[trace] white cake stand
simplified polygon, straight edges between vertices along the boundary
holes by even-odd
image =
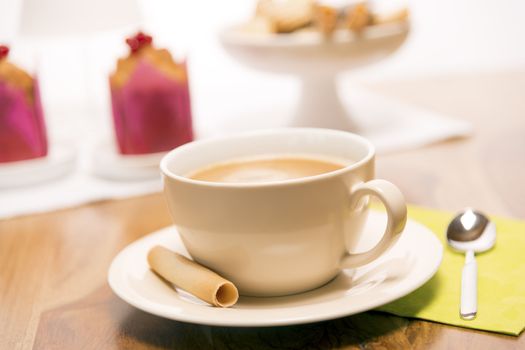
[[[261,35],[245,32],[234,26],[221,32],[220,38],[224,48],[234,57],[245,65],[264,71],[280,74],[294,74],[302,81],[302,92],[297,111],[289,126],[332,128],[353,131],[357,131],[356,125],[347,114],[338,97],[335,82],[335,78],[338,73],[379,61],[397,50],[404,43],[409,31],[409,24],[404,22],[370,26],[358,35],[346,30],[337,30],[330,39],[325,39],[320,33],[313,31],[306,31],[289,34]]]

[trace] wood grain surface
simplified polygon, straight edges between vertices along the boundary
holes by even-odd
[[[410,349],[525,349],[525,336],[513,337],[397,317],[376,312],[369,312],[334,320],[298,326],[259,328],[210,327],[173,321],[150,315],[128,305],[113,294],[106,282],[107,271],[112,258],[126,245],[144,235],[170,224],[170,219],[161,193],[127,200],[101,202],[70,209],[0,221],[0,349],[208,349]],[[490,213],[525,219],[525,72],[500,72],[388,83],[372,87],[377,91],[472,122],[476,132],[471,138],[453,140],[424,148],[377,158],[377,176],[390,180],[400,187],[410,203],[454,211],[470,205]]]

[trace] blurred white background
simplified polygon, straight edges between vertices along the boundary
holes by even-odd
[[[238,64],[223,51],[217,39],[217,31],[230,24],[245,20],[251,16],[256,2],[243,0],[215,1],[209,0],[177,1],[157,0],[139,1],[141,20],[123,27],[77,36],[64,28],[60,37],[20,37],[19,17],[22,5],[20,0],[0,0],[0,41],[12,44],[13,59],[23,62],[29,56],[38,62],[36,68],[42,81],[43,97],[51,132],[69,134],[77,130],[93,130],[96,134],[109,133],[110,122],[107,75],[114,66],[116,58],[127,52],[123,38],[139,27],[154,35],[156,44],[169,48],[177,57],[187,57],[189,61],[194,115],[198,130],[212,127],[224,118],[238,117],[240,123],[246,122],[258,126],[274,126],[292,112],[298,94],[296,81],[284,76],[275,76],[251,70]],[[350,93],[353,82],[414,78],[432,75],[467,73],[490,70],[515,70],[525,68],[525,22],[523,18],[525,2],[519,0],[487,1],[420,0],[410,2],[412,29],[409,39],[397,53],[388,60],[342,76],[339,90]],[[95,21],[103,21],[109,17],[100,14],[110,11],[126,12],[124,0],[117,0],[118,6],[110,6],[101,1],[81,2],[85,17]],[[69,15],[54,10],[41,14],[51,19]]]

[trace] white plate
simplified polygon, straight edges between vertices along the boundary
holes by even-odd
[[[74,170],[76,163],[76,150],[69,142],[58,142],[50,145],[47,156],[33,159],[4,163],[0,163],[0,189],[7,189],[17,187],[33,185],[54,180],[61,177]]]
[[[300,48],[318,46],[329,46],[346,45],[358,43],[364,40],[370,40],[401,35],[405,35],[410,29],[409,21],[401,21],[399,22],[371,26],[366,28],[358,35],[348,30],[336,30],[328,41],[321,32],[314,30],[300,30],[294,33],[280,34],[257,34],[244,31],[241,26],[237,25],[226,28],[221,31],[220,36],[223,43],[233,45],[257,47],[280,48],[290,49],[291,48]]]
[[[186,251],[175,228],[169,227],[148,235],[131,244],[119,253],[110,266],[108,278],[109,284],[115,293],[125,301],[139,309],[152,314],[176,320],[200,324],[228,326],[266,326],[287,325],[313,322],[347,316],[375,308],[404,296],[421,286],[433,276],[439,267],[442,258],[443,246],[431,231],[422,225],[409,220],[402,236],[393,248],[378,260],[366,266],[353,270],[345,270],[334,280],[315,290],[290,296],[269,298],[241,297],[234,307],[225,309],[213,307],[180,290],[175,290],[161,280],[149,270],[146,259],[147,253],[152,246],[160,244],[187,255]],[[366,229],[367,233],[380,231],[384,224],[385,217],[384,213],[371,212]],[[363,247],[371,245],[374,238],[364,240],[359,244]],[[373,237],[373,234],[364,234],[363,237]]]
[[[159,170],[160,161],[167,152],[163,152],[135,155],[121,155],[116,149],[116,147],[109,142],[100,141],[94,148],[91,154],[91,165],[92,173],[99,177],[112,180],[122,180],[126,181],[141,180],[160,178],[160,168]]]
[[[409,33],[409,22],[401,22],[370,27],[363,31],[360,35],[356,35],[346,30],[337,31],[329,41],[320,33],[313,31],[288,34],[258,35],[244,32],[237,27],[230,27],[223,30],[219,33],[220,42],[229,53],[245,65],[268,72],[297,75],[318,81],[320,78],[333,80],[336,74],[344,70],[366,65],[388,56],[399,48],[406,39]]]

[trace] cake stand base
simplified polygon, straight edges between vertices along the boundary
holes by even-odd
[[[302,78],[301,96],[299,102],[295,115],[291,121],[290,126],[297,127],[312,127],[336,129],[356,132],[358,128],[348,115],[338,96],[335,77],[333,76],[312,77]]]

